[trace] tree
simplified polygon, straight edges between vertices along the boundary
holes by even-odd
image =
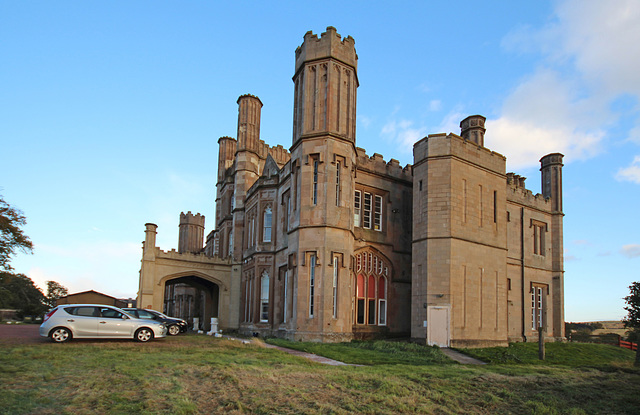
[[[633,329],[638,334],[640,334],[640,282],[634,282],[629,286],[630,294],[624,298],[627,305],[624,308],[628,314],[623,320],[625,327]],[[636,353],[635,366],[640,366],[640,347],[638,347]]]
[[[57,282],[53,281],[46,281],[47,289],[46,299],[45,301],[48,306],[52,308],[56,305],[56,300],[67,295],[68,293],[68,289]]]
[[[26,224],[26,219],[20,210],[12,207],[4,200],[0,194],[0,271],[10,271],[13,269],[9,264],[10,257],[18,249],[26,253],[32,252],[33,248],[32,242],[23,232],[21,228]]]
[[[0,271],[0,308],[18,309],[18,317],[30,316],[36,316],[44,313],[48,308],[45,302],[45,297],[38,287],[36,287],[32,280],[23,274],[16,274]]]

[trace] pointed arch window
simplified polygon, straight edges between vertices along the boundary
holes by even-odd
[[[386,260],[375,252],[367,250],[357,254],[355,263],[356,267],[356,296],[355,323],[359,325],[370,325],[387,326],[387,303],[389,270],[390,268]]]

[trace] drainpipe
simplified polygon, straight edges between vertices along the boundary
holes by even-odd
[[[526,339],[525,308],[525,256],[524,231],[525,227],[524,222],[524,207],[521,207],[521,221],[520,225],[521,229],[521,278],[521,311],[522,333],[522,338],[526,343]]]

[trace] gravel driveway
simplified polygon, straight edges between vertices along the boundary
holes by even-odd
[[[0,344],[32,344],[48,342],[48,339],[39,336],[39,324],[0,324]]]

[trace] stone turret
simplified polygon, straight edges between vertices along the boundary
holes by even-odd
[[[178,253],[199,253],[202,251],[204,243],[204,232],[205,216],[198,214],[194,215],[190,211],[186,214],[182,212],[180,215],[179,234]]]
[[[354,39],[349,36],[343,39],[330,25],[320,38],[310,32],[305,33],[303,44],[297,48],[294,80],[294,111],[293,142],[294,146],[303,136],[316,136],[320,134],[332,134],[355,143],[356,91],[358,86],[357,71],[357,58]]]
[[[259,151],[260,133],[260,127],[261,109],[263,105],[261,101],[257,96],[246,94],[239,97],[237,102],[238,106],[238,110],[237,151],[249,150],[257,153]]]
[[[219,156],[218,165],[218,182],[224,179],[225,172],[233,165],[237,144],[236,140],[227,136],[223,136],[225,137],[220,137],[218,141],[219,147],[218,158]]]
[[[542,193],[545,198],[551,198],[552,202],[552,210],[555,212],[562,212],[562,179],[563,155],[559,153],[553,153],[545,156],[541,159]]]
[[[486,130],[485,126],[486,118],[480,115],[473,115],[466,118],[460,122],[461,132],[461,137],[465,139],[473,142],[479,145],[484,147],[484,137]]]

